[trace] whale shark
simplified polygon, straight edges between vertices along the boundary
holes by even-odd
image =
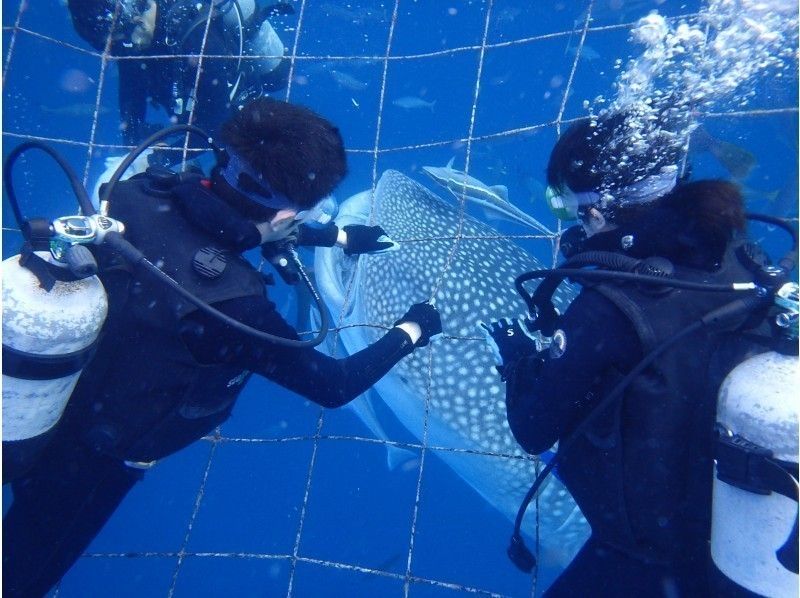
[[[315,250],[314,269],[318,288],[336,323],[337,349],[352,354],[378,339],[411,304],[432,298],[442,316],[443,334],[399,363],[369,393],[351,404],[377,437],[386,439],[369,401],[379,399],[414,436],[457,473],[487,501],[512,521],[540,462],[524,453],[514,440],[505,417],[504,385],[496,371],[494,355],[477,329],[477,324],[521,313],[526,308],[513,287],[514,277],[523,272],[543,267],[540,262],[493,229],[471,217],[398,171],[386,170],[374,189],[356,194],[340,204],[336,225],[379,223],[401,247],[383,255],[346,256],[340,248],[319,248]],[[565,567],[589,535],[589,527],[567,490],[552,475],[532,509],[539,508],[538,517],[529,512],[523,532],[538,539],[540,564]],[[553,298],[562,311],[572,296],[565,289]],[[398,462],[398,452],[390,447],[389,462]]]

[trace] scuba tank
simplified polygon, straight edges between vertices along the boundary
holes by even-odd
[[[716,473],[713,482],[711,553],[715,566],[727,579],[721,582],[727,586],[731,582],[741,588],[769,597],[798,596],[798,433],[800,402],[796,389],[800,376],[800,362],[796,353],[798,318],[798,293],[796,285],[787,285],[776,294],[776,304],[786,309],[775,323],[795,349],[793,354],[783,354],[774,350],[748,358],[733,369],[723,382],[719,392],[717,417],[718,439],[716,454]]]
[[[260,56],[259,60],[254,62],[253,69],[261,74],[267,74],[276,69],[281,62],[285,49],[282,41],[270,23],[268,19],[264,19],[253,36],[247,43],[248,54],[254,56]]]
[[[23,220],[8,176],[6,182],[9,199],[26,240],[21,253],[2,262],[3,334],[2,446],[4,483],[23,475],[47,443],[66,406],[83,368],[91,358],[108,309],[105,291],[96,273],[97,264],[85,244],[100,242],[109,231],[122,231],[122,225],[110,219],[88,216],[67,216],[50,221],[43,219]],[[39,145],[21,144],[9,156],[7,164],[11,165],[22,152]],[[85,191],[80,203],[84,213],[94,214]],[[74,188],[81,184],[70,170],[69,175]],[[48,152],[63,166],[69,166],[47,147]]]
[[[2,326],[3,342],[2,433],[4,482],[18,477],[36,457],[45,444],[50,432],[58,422],[85,364],[89,360],[107,313],[107,300],[104,288],[96,275],[81,278],[74,276],[66,265],[43,252],[35,256],[17,255],[2,261],[2,296],[4,309]],[[55,274],[53,284],[43,284],[30,262],[36,263],[43,268],[64,271]]]

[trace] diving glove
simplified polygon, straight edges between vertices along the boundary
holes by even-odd
[[[431,303],[423,302],[411,306],[404,316],[395,322],[393,326],[397,326],[403,323],[409,323],[418,325],[421,331],[421,336],[414,344],[415,347],[427,346],[432,338],[442,333],[442,326],[441,317],[435,306]]]
[[[507,365],[542,350],[542,343],[535,333],[534,321],[526,316],[518,318],[504,318],[498,321],[487,324],[479,321],[478,325],[486,339],[487,343],[492,350],[499,365]]]
[[[392,240],[381,226],[351,225],[347,225],[342,229],[346,234],[346,244],[343,249],[345,255],[355,255],[368,253],[377,254],[393,250],[398,248],[399,244]]]

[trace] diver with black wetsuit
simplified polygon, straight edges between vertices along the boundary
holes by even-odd
[[[79,35],[98,51],[105,51],[111,34],[110,53],[118,57],[120,128],[125,143],[135,145],[164,125],[147,122],[147,104],[163,108],[173,123],[186,123],[192,112],[192,123],[215,135],[223,121],[246,100],[284,89],[288,82],[289,62],[278,57],[284,54],[284,46],[267,19],[273,15],[294,13],[291,4],[279,2],[260,7],[253,1],[213,0],[198,2],[191,0],[69,0],[68,5],[74,26]],[[198,61],[202,53],[202,75],[197,79]],[[265,56],[259,59],[247,58],[248,54]]]
[[[310,110],[264,98],[249,103],[222,128],[227,151],[209,179],[192,172],[176,174],[157,167],[115,185],[109,193],[110,217],[125,224],[125,239],[184,290],[239,322],[235,329],[122,258],[116,247],[99,246],[100,277],[108,293],[109,311],[94,358],[85,368],[52,439],[29,471],[12,482],[14,500],[3,521],[3,594],[9,596],[43,596],[80,556],[136,482],[156,462],[208,434],[227,419],[249,376],[259,374],[325,407],[340,407],[366,391],[401,359],[442,331],[438,310],[426,302],[412,306],[381,339],[352,356],[336,360],[297,342],[298,334],[280,315],[266,294],[262,274],[240,255],[245,249],[282,242],[339,182],[347,169],[339,130]],[[315,235],[337,239],[348,253],[379,253],[395,246],[379,226],[344,227],[340,232],[335,226]],[[243,333],[242,324],[274,336],[275,342]],[[304,151],[290,151],[299,143]]]
[[[552,152],[548,168],[548,202],[559,218],[581,220],[562,237],[567,269],[585,266],[614,270],[630,263],[636,272],[665,279],[665,286],[616,280],[574,275],[583,288],[563,315],[538,309],[537,319],[508,319],[483,326],[488,340],[501,356],[509,426],[523,449],[537,455],[559,442],[556,472],[578,504],[592,529],[590,538],[545,596],[707,596],[711,591],[709,546],[717,390],[726,374],[749,354],[768,350],[773,339],[764,325],[764,311],[740,313],[716,329],[694,325],[714,310],[725,307],[736,295],[733,283],[752,282],[764,256],[742,236],[746,223],[741,194],[735,186],[723,181],[682,182],[677,176],[680,154],[671,147],[655,145],[622,167],[618,156],[626,149],[619,141],[628,115],[614,112],[592,122],[577,123],[564,133]],[[518,534],[521,510],[509,554],[519,567],[529,571],[536,563]],[[695,291],[668,286],[670,279],[700,283]],[[730,292],[702,291],[702,285],[729,285]],[[672,345],[673,335],[682,330],[691,332]],[[630,380],[626,376],[648,362],[649,366]],[[537,329],[552,340],[543,348]],[[611,175],[602,167],[613,163]]]

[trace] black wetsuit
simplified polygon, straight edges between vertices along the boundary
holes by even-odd
[[[629,386],[623,397],[604,412],[563,457],[557,471],[591,525],[592,537],[545,595],[550,596],[707,596],[708,586],[713,437],[717,390],[725,374],[750,350],[749,343],[739,343],[736,331],[713,334],[700,330],[665,352]],[[685,291],[652,292],[632,284],[608,283],[585,286],[556,325],[566,334],[564,354],[549,352],[533,355],[507,367],[507,415],[512,432],[525,451],[537,454],[570,436],[580,422],[652,348],[714,308],[733,300],[732,294]],[[752,276],[729,248],[721,267],[703,255],[690,266],[677,264],[677,277],[714,282],[752,280]],[[607,249],[620,246],[594,237],[586,249]],[[664,236],[668,244],[676,237]]]
[[[147,103],[163,108],[174,122],[187,123],[189,112],[187,103],[194,90],[195,106],[191,123],[214,135],[232,112],[231,91],[236,91],[236,98],[241,98],[245,92],[254,96],[286,88],[289,64],[285,59],[271,72],[262,75],[255,70],[255,61],[238,59],[240,50],[238,29],[224,27],[221,16],[213,18],[207,32],[203,16],[207,8],[197,11],[195,3],[184,0],[158,0],[157,20],[151,44],[144,51],[136,51],[125,36],[131,25],[122,21],[117,23],[111,53],[118,56],[120,127],[125,144],[137,144],[166,124],[146,123]],[[76,31],[98,51],[105,51],[110,23],[109,15],[113,15],[115,0],[69,0],[68,4]],[[197,79],[198,58],[202,48],[202,75]],[[244,36],[253,35],[253,25],[247,24]],[[175,100],[182,102],[180,109]]]
[[[290,348],[244,336],[196,309],[147,276],[134,276],[111,255],[104,258],[103,282],[109,296],[109,313],[95,359],[85,368],[52,441],[29,474],[13,482],[14,501],[3,522],[3,593],[7,596],[39,596],[45,594],[75,562],[143,473],[125,463],[159,460],[203,437],[227,419],[248,377],[255,372],[325,407],[340,407],[366,390],[414,349],[407,333],[395,327],[374,344],[349,357],[337,360],[309,348]],[[128,239],[186,288],[225,313],[248,325],[287,338],[298,338],[265,295],[262,276],[234,251],[226,250],[226,243],[189,223],[175,192],[150,191],[147,174],[121,183],[111,201],[111,215],[126,222]],[[222,248],[229,262],[217,279],[205,276],[192,266],[192,257],[203,247]],[[194,205],[214,198],[197,179],[180,185],[180,194]]]

